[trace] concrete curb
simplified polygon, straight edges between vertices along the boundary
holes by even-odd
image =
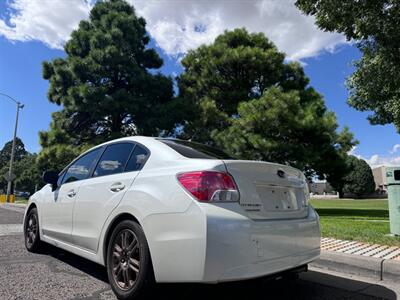
[[[400,261],[388,260],[384,260],[382,263],[382,272],[383,276],[382,280],[391,280],[396,282],[400,282]]]
[[[400,261],[368,257],[357,255],[326,251],[322,251],[320,258],[312,262],[310,266],[321,269],[329,270],[341,273],[367,277],[379,280],[400,282]]]

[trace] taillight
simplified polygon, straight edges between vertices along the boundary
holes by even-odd
[[[210,171],[197,171],[178,174],[177,178],[184,188],[194,196],[198,201],[205,202],[235,202],[239,200],[239,193],[235,183],[230,175],[224,172]]]

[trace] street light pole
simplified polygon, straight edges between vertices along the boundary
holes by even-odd
[[[12,146],[10,162],[9,169],[9,177],[7,187],[7,192],[6,201],[9,202],[10,202],[10,198],[12,183],[13,178],[11,177],[13,173],[12,172],[14,159],[15,151],[15,147],[17,130],[18,124],[19,115],[19,111],[20,107],[22,110],[23,106],[18,101],[17,105],[16,120],[14,129],[14,133]]]
[[[14,163],[15,148],[17,131],[19,115],[19,110],[23,108],[25,106],[10,96],[6,94],[0,92],[0,95],[2,95],[10,99],[14,102],[16,103],[17,107],[16,116],[16,120],[14,130],[13,140],[12,145],[10,161],[8,176],[7,192],[6,201],[10,202],[11,187],[13,179],[12,177],[13,161]]]

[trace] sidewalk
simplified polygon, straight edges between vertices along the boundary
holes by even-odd
[[[338,240],[327,238],[321,238],[321,255],[319,259],[311,263],[311,267],[360,276],[364,276],[375,279],[386,281],[400,282],[400,247],[394,247],[363,243],[354,241]]]
[[[387,259],[391,259],[400,261],[400,247],[390,246],[386,246],[375,244],[371,244],[354,241],[338,240],[330,238],[321,238],[321,250],[331,251],[341,253],[357,255],[368,257]]]

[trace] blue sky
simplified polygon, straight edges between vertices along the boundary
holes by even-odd
[[[320,36],[321,45],[314,49],[305,44],[299,43],[298,47],[303,47],[300,52],[281,41],[279,37],[275,38],[277,44],[294,60],[301,60],[314,88],[323,95],[328,108],[336,113],[340,126],[348,125],[360,143],[354,153],[366,159],[373,165],[381,163],[394,162],[398,158],[396,152],[390,153],[394,146],[400,143],[400,138],[393,125],[379,126],[371,126],[366,119],[368,113],[358,112],[346,104],[347,92],[345,85],[345,79],[352,71],[351,62],[359,58],[361,53],[353,46],[343,43],[340,37],[335,37],[336,46],[331,45],[333,37]],[[26,35],[33,33],[8,32],[6,27],[0,23],[0,91],[8,94],[18,99],[26,105],[20,115],[20,125],[18,129],[18,136],[22,138],[28,150],[32,152],[40,152],[40,146],[38,140],[38,132],[48,128],[52,113],[60,108],[48,101],[46,95],[49,83],[41,78],[41,64],[44,60],[48,60],[65,55],[57,43],[64,40],[50,33],[45,36],[33,36],[26,39]],[[193,41],[184,41],[193,37],[180,36],[179,44],[169,44],[160,37],[158,31],[160,27],[148,22],[153,39],[152,44],[164,59],[165,63],[162,69],[163,74],[178,74],[181,70],[178,57],[188,50],[181,45],[200,44],[208,41],[204,35],[199,36]],[[15,104],[0,96],[0,148],[6,141],[11,140],[15,118]],[[3,2],[0,5],[0,17],[8,26],[11,18],[9,3]],[[208,24],[206,19],[201,22],[194,22],[194,27],[202,26],[206,32],[196,32],[192,34],[206,34],[212,24]],[[179,18],[171,12],[170,16],[178,23]],[[296,15],[292,18],[295,25],[299,21]],[[226,22],[226,27],[238,26]],[[155,13],[150,14],[146,16],[150,20]],[[174,30],[174,37],[180,34]],[[24,4],[26,0],[17,0]],[[255,26],[252,22],[247,27]],[[18,23],[13,25],[18,29]]]

